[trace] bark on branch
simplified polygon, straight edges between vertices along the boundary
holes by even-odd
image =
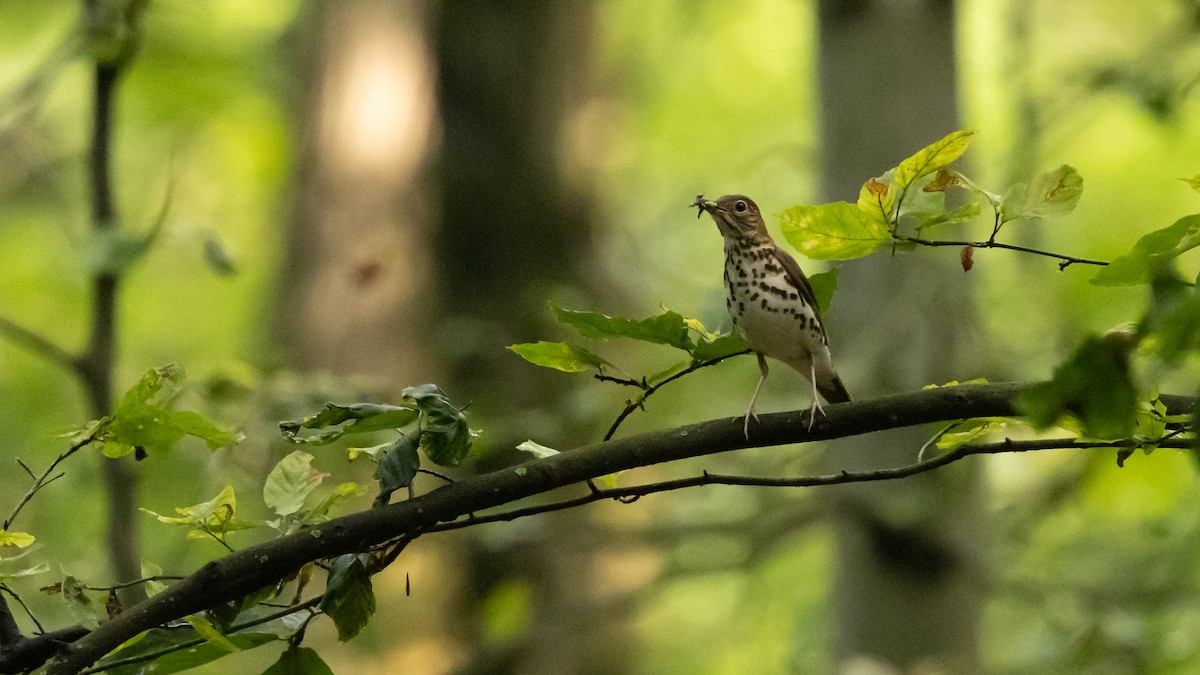
[[[322,525],[233,553],[209,564],[167,590],[131,608],[70,645],[49,665],[49,674],[76,673],[142,631],[246,595],[280,580],[311,561],[364,550],[402,536],[415,536],[444,524],[471,518],[471,514],[618,471],[739,449],[833,439],[896,428],[976,417],[1015,416],[1014,398],[1027,384],[1007,383],[945,387],[827,406],[810,431],[807,411],[767,414],[750,427],[749,439],[742,434],[742,417],[720,419],[586,446],[490,473],[467,478],[406,501],[334,519]],[[1171,413],[1181,413],[1193,404],[1188,397],[1162,396]]]

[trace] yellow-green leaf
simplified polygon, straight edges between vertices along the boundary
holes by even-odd
[[[508,348],[526,360],[536,365],[555,369],[566,372],[580,372],[594,368],[599,369],[608,364],[604,359],[585,349],[560,342],[539,341],[535,343],[512,344]]]
[[[887,221],[846,201],[816,206],[795,206],[780,213],[781,227],[786,240],[808,258],[824,260],[846,260],[865,256],[891,240]]]
[[[30,534],[22,532],[11,531],[0,529],[0,547],[26,548],[35,542],[35,537]]]
[[[924,148],[900,163],[896,170],[894,188],[902,192],[918,178],[931,174],[957,160],[967,150],[973,131],[955,131],[936,142]]]

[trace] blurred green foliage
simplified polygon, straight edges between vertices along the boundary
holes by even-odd
[[[119,93],[114,184],[125,233],[148,233],[166,204],[163,233],[125,281],[120,312],[120,388],[128,388],[154,363],[184,362],[200,386],[186,403],[246,429],[248,447],[211,454],[197,441],[146,459],[144,506],[159,512],[202,502],[232,483],[260,488],[275,462],[263,460],[274,422],[316,409],[342,385],[320,377],[269,373],[278,360],[266,332],[286,227],[283,216],[297,133],[295,83],[303,79],[294,32],[305,3],[161,0],[148,6],[140,52]],[[751,192],[767,213],[815,201],[816,131],[813,5],[784,0],[746,2],[602,0],[594,23],[600,83],[579,114],[579,161],[594,180],[606,229],[596,264],[649,314],[660,305],[684,309],[712,328],[723,322],[720,236],[685,209],[694,193]],[[1007,232],[1049,250],[1109,260],[1130,252],[1139,238],[1197,210],[1200,198],[1176,179],[1199,173],[1200,103],[1191,93],[1196,62],[1194,10],[1184,1],[959,2],[963,127],[975,129],[968,173],[986,185],[1003,185],[1066,161],[1089,181],[1077,210],[1046,227],[1013,221]],[[1200,546],[1200,511],[1195,462],[1183,453],[1160,449],[1117,468],[1111,453],[988,458],[991,551],[978,591],[987,595],[983,649],[991,672],[1193,672],[1200,663],[1200,581],[1194,561]],[[598,505],[594,511],[623,575],[639,578],[629,615],[641,672],[829,672],[831,664],[832,525],[806,517],[820,491],[779,493],[728,488],[682,493],[632,506]],[[72,349],[81,344],[87,319],[88,235],[83,165],[88,127],[89,82],[76,3],[0,2],[0,312]],[[1047,379],[1084,338],[1146,313],[1146,288],[1097,287],[1087,273],[1000,251],[979,251],[969,278],[990,359],[961,378]],[[0,341],[0,489],[6,503],[29,487],[13,456],[42,467],[65,447],[59,434],[87,420],[73,380],[35,357]],[[104,580],[96,534],[105,528],[96,472],[78,457],[76,467],[30,504],[18,527],[36,534],[46,556],[88,583]],[[708,369],[691,384],[663,390],[646,412],[630,418],[629,431],[731,414],[727,399],[698,392],[749,389],[757,373],[747,365]],[[359,663],[405,639],[426,640],[415,606],[438,594],[432,571],[410,602],[394,579],[376,579],[391,632],[369,627],[348,647],[334,646],[331,633],[314,638],[329,662]],[[812,466],[812,454],[756,450],[690,467],[797,474]],[[505,585],[484,606],[492,640],[525,628],[529,591]],[[222,552],[151,529],[145,556],[176,572]],[[620,394],[605,398],[589,382],[567,400],[581,414],[606,421],[620,411]],[[764,389],[763,409],[795,407],[796,382],[780,377]],[[1162,389],[1194,394],[1197,364],[1184,358]],[[29,593],[34,609],[47,622],[71,620],[65,602]],[[242,668],[266,668],[277,656],[237,657]],[[729,534],[751,520],[764,528],[756,537]],[[853,382],[854,353],[839,353],[845,376]],[[1186,279],[1195,278],[1195,254],[1179,258]],[[654,362],[651,350],[624,355],[637,366]],[[836,338],[838,325],[837,298],[828,318]],[[321,466],[362,480],[354,468]],[[1172,295],[1188,313],[1195,302]]]

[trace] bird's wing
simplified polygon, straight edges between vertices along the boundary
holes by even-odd
[[[777,245],[773,249],[774,256],[784,269],[788,278],[798,290],[801,296],[809,305],[812,309],[819,322],[823,325],[815,295],[810,283],[795,259]]]

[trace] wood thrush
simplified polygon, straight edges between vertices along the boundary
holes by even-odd
[[[727,295],[726,304],[736,330],[756,355],[761,373],[744,419],[743,431],[747,436],[750,417],[758,419],[753,406],[768,374],[767,356],[794,367],[813,384],[813,402],[810,412],[810,430],[818,410],[824,415],[817,392],[829,403],[848,402],[851,397],[833,367],[826,333],[811,285],[794,258],[777,246],[768,233],[758,207],[751,199],[742,195],[727,195],[715,201],[705,199],[700,194],[692,205],[699,208],[697,218],[705,211],[714,219],[724,239],[725,258],[724,279]]]

